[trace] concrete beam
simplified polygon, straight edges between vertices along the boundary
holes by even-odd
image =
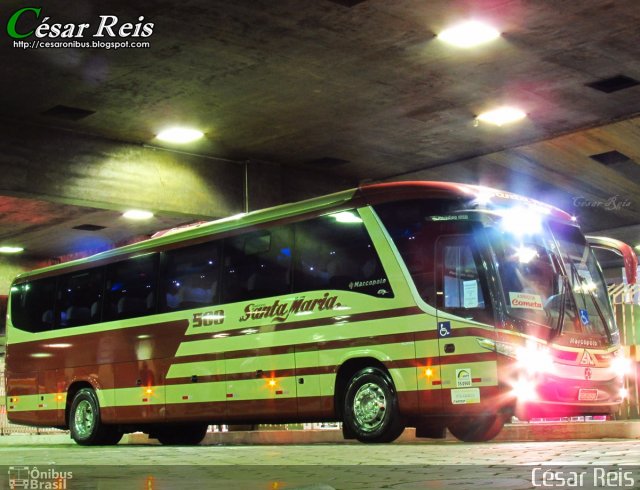
[[[94,208],[121,210],[123,206],[147,209],[160,212],[209,217],[227,216],[242,211],[242,166],[237,163],[108,140],[93,136],[42,126],[16,124],[0,120],[0,127],[3,137],[0,141],[0,194],[34,198]]]
[[[259,161],[239,162],[111,140],[56,128],[0,121],[0,127],[3,137],[0,141],[0,195],[32,198],[92,208],[120,210],[132,207],[147,209],[160,213],[211,218],[227,216],[244,211],[245,182],[247,186],[249,211],[325,194],[355,186],[355,182],[337,179],[320,171],[294,168],[281,164]]]

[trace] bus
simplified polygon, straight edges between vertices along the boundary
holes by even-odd
[[[372,185],[159,234],[145,241],[19,275],[11,286],[8,310],[6,365],[7,412],[11,423],[66,428],[78,445],[116,445],[124,433],[141,431],[165,444],[199,444],[210,424],[247,424],[342,421],[343,437],[367,443],[393,442],[406,427],[415,427],[417,437],[443,438],[447,429],[461,441],[486,441],[495,437],[510,417],[605,415],[613,413],[624,398],[623,379],[626,364],[602,273],[589,243],[572,216],[552,206],[522,196],[480,186],[438,182],[405,182]],[[597,245],[616,249],[624,256],[628,279],[633,282],[638,261],[629,246],[596,238]]]

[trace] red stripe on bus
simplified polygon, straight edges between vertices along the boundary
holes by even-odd
[[[491,361],[496,359],[496,353],[491,351],[475,353],[468,354],[450,355],[445,355],[440,357],[440,365],[454,364],[458,364],[472,362]]]

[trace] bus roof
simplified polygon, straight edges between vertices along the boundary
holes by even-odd
[[[150,239],[103,252],[87,257],[19,274],[15,280],[19,281],[37,275],[48,275],[57,271],[80,268],[87,263],[100,262],[109,262],[116,258],[126,258],[168,247],[175,243],[219,234],[223,235],[238,229],[243,229],[276,221],[287,222],[299,217],[308,218],[328,213],[369,204],[378,204],[399,199],[435,198],[492,201],[494,205],[499,202],[505,206],[520,203],[532,205],[546,210],[557,219],[571,220],[571,216],[560,209],[526,197],[486,187],[456,183],[432,181],[407,181],[366,185],[343,191],[294,203],[286,204],[247,213],[242,213],[210,222],[201,222],[156,233]]]

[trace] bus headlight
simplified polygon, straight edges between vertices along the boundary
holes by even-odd
[[[618,355],[612,359],[610,366],[611,370],[617,375],[621,377],[625,376],[631,373],[632,369],[632,363],[630,359],[622,355]]]
[[[517,365],[526,372],[530,374],[543,373],[548,373],[553,372],[554,368],[553,358],[548,348],[540,346],[534,343],[530,343],[523,347],[516,349],[516,355]]]
[[[512,383],[512,395],[516,398],[518,402],[523,402],[536,400],[538,396],[536,383],[532,380],[527,378],[521,378]]]

